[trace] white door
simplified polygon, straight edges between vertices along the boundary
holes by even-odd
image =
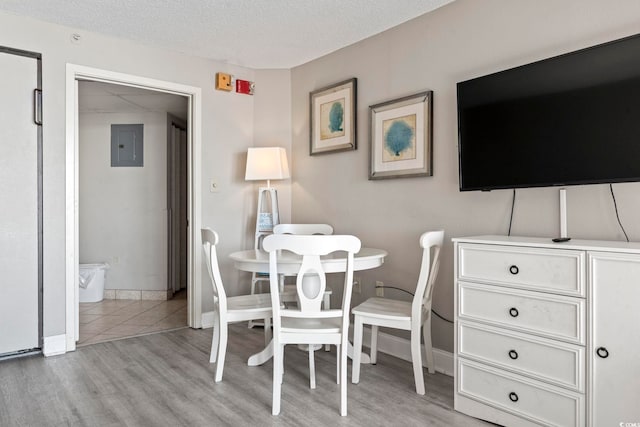
[[[594,427],[604,426],[635,425],[640,421],[640,342],[638,338],[640,326],[640,310],[638,306],[640,299],[640,255],[589,253],[589,261],[592,284],[591,307],[591,342],[589,348],[592,365],[593,379],[591,383],[591,405],[592,417],[590,425]]]
[[[38,127],[34,122],[34,94],[38,81],[38,59],[17,55],[0,46],[0,68],[2,76],[0,80],[0,355],[39,348],[39,303],[38,216]]]

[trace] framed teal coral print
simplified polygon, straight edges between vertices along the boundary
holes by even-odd
[[[433,176],[432,155],[432,127],[433,91],[426,91],[370,106],[370,163],[369,180],[406,177]]]
[[[310,155],[350,150],[355,150],[357,146],[356,141],[356,113],[357,79],[353,78],[312,92],[310,94]]]

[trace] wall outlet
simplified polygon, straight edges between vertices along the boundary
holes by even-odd
[[[384,297],[384,287],[383,289],[384,283],[381,281],[376,281],[376,296],[380,297]]]
[[[361,283],[359,278],[355,278],[353,283],[352,292],[356,294],[361,294]]]

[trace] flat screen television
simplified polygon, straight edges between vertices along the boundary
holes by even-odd
[[[459,174],[461,191],[640,181],[640,34],[626,38],[458,83],[457,88],[459,145]]]

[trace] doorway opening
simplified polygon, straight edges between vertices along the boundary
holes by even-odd
[[[187,157],[188,101],[185,96],[95,81],[80,81],[78,85],[79,111],[79,281],[79,346],[172,329],[187,327],[187,194]]]
[[[76,341],[80,338],[79,329],[79,267],[81,254],[80,249],[80,196],[82,183],[80,179],[80,128],[79,88],[81,82],[99,82],[181,96],[187,98],[186,137],[186,211],[187,215],[186,252],[186,289],[187,325],[196,328],[201,327],[201,273],[200,264],[199,237],[197,231],[200,227],[200,169],[201,133],[200,129],[201,107],[201,89],[189,86],[76,65],[67,64],[66,112],[67,122],[67,203],[66,216],[67,220],[66,267],[66,351],[76,350]],[[162,263],[166,262],[168,258],[166,254],[162,258]],[[125,192],[129,186],[125,186],[120,188]],[[143,242],[151,246],[154,242]],[[167,271],[165,263],[164,276]],[[118,262],[124,261],[117,257]],[[169,295],[169,289],[164,290]],[[165,218],[165,231],[167,222]]]

